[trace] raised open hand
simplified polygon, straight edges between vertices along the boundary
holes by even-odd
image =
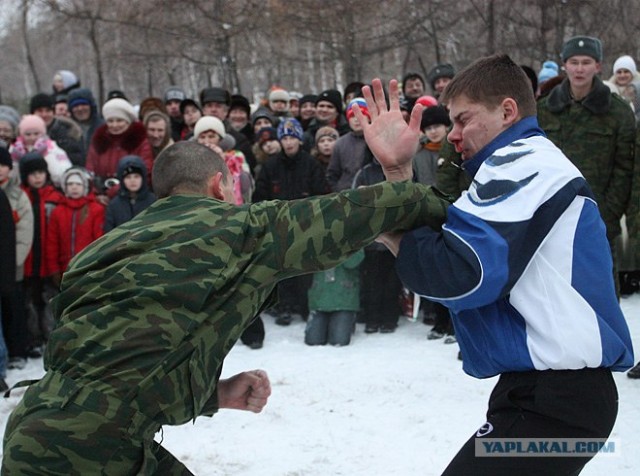
[[[364,136],[370,150],[382,166],[387,180],[392,181],[408,180],[413,177],[411,162],[417,150],[419,142],[420,128],[423,106],[418,104],[413,108],[408,126],[400,113],[398,84],[397,80],[390,80],[389,85],[389,106],[387,106],[381,80],[377,78],[372,81],[373,92],[367,85],[363,89],[363,94],[368,106],[371,122],[364,116],[357,105],[353,106],[354,113],[363,127]]]

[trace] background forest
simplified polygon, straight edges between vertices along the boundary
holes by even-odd
[[[602,38],[605,52],[603,77],[608,78],[614,60],[623,53],[638,58],[639,0],[303,0],[293,2],[279,0],[0,0],[0,46],[3,66],[0,70],[0,101],[23,109],[29,97],[40,91],[50,92],[54,71],[65,68],[77,74],[83,85],[92,89],[101,103],[110,89],[122,89],[134,103],[148,96],[161,96],[168,85],[177,84],[193,97],[205,86],[221,86],[257,101],[274,83],[289,90],[308,93],[336,87],[341,90],[353,80],[370,81],[372,77],[401,78],[408,70],[425,74],[437,62],[451,62],[457,70],[482,55],[507,51],[518,63],[532,66],[537,72],[545,59],[558,60],[563,40],[580,33]]]

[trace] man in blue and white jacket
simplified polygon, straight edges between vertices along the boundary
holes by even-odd
[[[449,207],[447,220],[441,231],[424,228],[403,234],[385,235],[381,239],[397,256],[397,272],[408,288],[450,308],[466,372],[479,378],[501,375],[488,403],[487,422],[469,439],[445,471],[444,475],[577,474],[593,455],[578,457],[481,457],[477,451],[488,438],[514,442],[527,438],[546,439],[607,439],[617,416],[617,391],[610,371],[624,371],[633,365],[633,352],[628,328],[616,297],[612,275],[612,262],[605,227],[590,189],[582,175],[537,125],[535,101],[526,75],[507,55],[497,55],[479,60],[458,74],[443,93],[442,100],[449,107],[453,128],[447,137],[464,159],[464,169],[474,180],[468,191]],[[369,89],[365,93],[373,121],[363,128],[368,145],[383,166],[388,179],[412,178],[400,142],[408,140],[416,126],[414,118],[406,129],[398,121],[392,93],[390,110],[384,105],[381,84],[374,82],[375,101]]]

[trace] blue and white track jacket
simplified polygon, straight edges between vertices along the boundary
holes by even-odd
[[[544,134],[534,116],[523,119],[501,134],[465,163],[465,169],[474,179],[468,191],[449,207],[448,218],[441,232],[424,227],[403,236],[396,265],[400,277],[408,288],[448,307],[451,311],[466,373],[481,379],[505,372],[554,369],[560,370],[604,367],[623,371],[633,365],[633,351],[628,328],[615,294],[610,250],[604,225],[589,187],[580,172]]]

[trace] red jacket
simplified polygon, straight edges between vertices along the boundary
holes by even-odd
[[[86,161],[86,168],[104,179],[116,176],[120,159],[127,155],[136,155],[141,157],[148,171],[148,183],[150,183],[153,160],[153,150],[147,139],[146,130],[141,122],[133,122],[123,134],[116,135],[110,134],[105,123],[97,129],[92,138]]]
[[[24,275],[27,277],[42,277],[47,276],[46,265],[46,251],[45,247],[47,235],[48,222],[51,215],[57,204],[64,200],[64,196],[52,185],[46,185],[39,189],[33,189],[31,186],[20,185],[30,199],[33,208],[34,220],[34,238],[31,250],[26,259],[24,266]],[[38,269],[34,269],[34,259],[39,262]],[[35,208],[36,200],[39,205],[37,209]]]
[[[76,199],[72,199],[65,197],[54,210],[51,215],[47,232],[46,251],[45,255],[47,274],[62,273],[66,270],[71,259],[82,250],[98,238],[103,235],[103,227],[105,212],[104,206],[95,201],[93,195]]]

